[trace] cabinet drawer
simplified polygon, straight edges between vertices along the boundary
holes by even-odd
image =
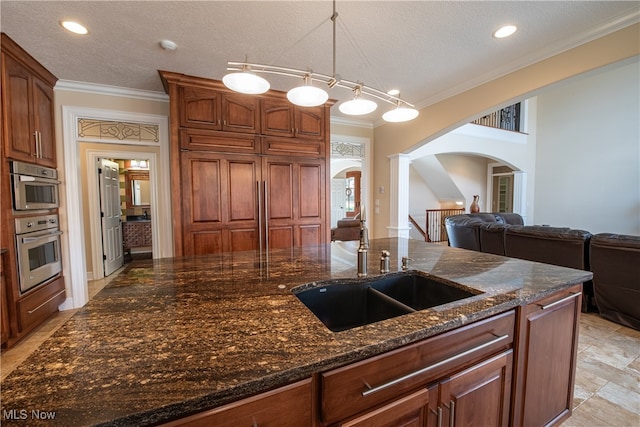
[[[59,305],[63,303],[65,299],[65,291],[64,278],[61,276],[41,287],[19,300],[16,305],[17,307],[19,328],[20,332],[24,332],[48,318],[52,314],[58,310]]]
[[[187,129],[182,129],[180,136],[180,144],[182,149],[201,151],[226,152],[243,153],[258,153],[260,149],[258,137],[251,135],[234,135],[227,132],[220,132],[201,130]]]
[[[333,423],[369,408],[380,404],[406,392],[450,374],[499,351],[511,348],[513,341],[515,320],[515,313],[513,310],[378,356],[321,374],[322,416],[325,423]]]
[[[165,427],[180,426],[196,427],[201,426],[232,427],[236,426],[287,427],[297,427],[312,426],[312,397],[311,379],[308,379],[248,398],[217,408],[197,414],[165,424]]]
[[[281,138],[265,137],[263,140],[263,154],[286,156],[301,156],[309,158],[324,158],[324,143],[321,141],[312,141],[295,138]]]

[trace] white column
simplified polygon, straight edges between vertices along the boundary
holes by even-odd
[[[410,156],[406,154],[399,153],[389,156],[390,162],[390,224],[388,227],[388,237],[398,237],[409,238],[409,202],[408,198],[409,194],[409,169],[411,161]]]
[[[523,219],[525,224],[527,224],[526,219],[526,211],[527,213],[526,204],[527,200],[526,193],[526,180],[527,176],[526,172],[522,171],[514,171],[513,174],[514,178],[513,193],[513,212],[521,215]]]

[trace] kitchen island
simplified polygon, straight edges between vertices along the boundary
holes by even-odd
[[[292,288],[316,281],[356,277],[357,242],[334,243],[320,246],[271,251],[267,254],[248,252],[135,262],[111,282],[2,382],[2,424],[24,424],[23,413],[31,425],[149,425],[180,418],[317,375],[321,373],[397,349],[533,303],[591,279],[592,273],[410,240],[390,238],[372,240],[369,255],[369,275],[377,275],[381,250],[391,251],[391,272],[400,270],[402,256],[411,258],[410,267],[480,291],[478,295],[455,302],[339,332],[332,332],[293,295]],[[54,414],[46,420],[37,420],[33,411]]]

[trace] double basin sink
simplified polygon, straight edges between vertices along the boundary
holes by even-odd
[[[440,278],[417,271],[406,271],[368,278],[350,279],[339,279],[313,283],[296,287],[292,291],[300,301],[304,304],[333,332],[337,332],[426,309],[435,307],[477,295],[483,292]]]

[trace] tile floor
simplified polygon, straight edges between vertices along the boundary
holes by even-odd
[[[595,314],[581,314],[578,360],[574,396],[574,414],[561,425],[564,427],[640,427],[640,332],[603,319]],[[10,349],[2,352],[0,360],[0,378],[3,379],[33,351],[57,330],[76,310],[68,310],[57,314],[30,335]],[[105,286],[117,273],[108,278],[89,282],[89,297],[91,298]]]

